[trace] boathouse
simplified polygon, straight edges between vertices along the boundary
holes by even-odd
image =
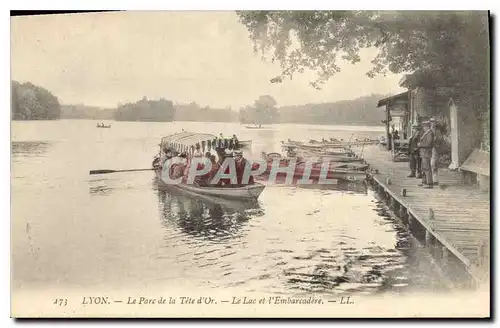
[[[392,133],[397,130],[401,140],[407,140],[411,131],[411,124],[409,124],[408,107],[409,109],[409,92],[405,92],[382,99],[378,102],[377,107],[385,106],[385,118],[382,122],[384,123],[386,130],[387,150],[394,150],[392,139]]]
[[[489,113],[487,101],[483,95],[471,88],[449,83],[440,74],[428,72],[419,72],[404,76],[400,81],[399,85],[408,89],[409,96],[408,117],[410,124],[423,121],[433,117],[441,124],[444,139],[444,143],[439,151],[442,165],[452,170],[459,170],[461,174],[461,182],[468,184],[476,184],[483,190],[489,190],[489,119],[489,115],[485,116],[480,113]]]

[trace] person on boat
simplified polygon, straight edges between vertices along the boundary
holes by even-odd
[[[188,162],[184,170],[183,183],[186,183],[188,176],[192,163]],[[195,185],[202,185],[203,183],[203,176],[196,176],[194,180]],[[195,152],[193,156],[193,158],[195,158],[201,161],[203,156],[201,152]],[[204,168],[204,164],[200,161],[197,165],[197,170],[201,170]]]
[[[243,176],[246,168],[247,162],[247,161],[243,156],[243,154],[241,150],[237,150],[234,152],[235,156],[235,165],[238,184],[243,184]],[[253,176],[250,176],[249,179],[248,184],[252,184],[254,183]]]
[[[215,150],[218,158],[217,161],[218,164],[221,165],[223,163],[225,155],[225,152],[223,148],[216,148]]]
[[[234,160],[233,155],[233,151],[229,149],[225,149],[224,154],[224,159],[221,161],[219,161],[221,166],[225,161],[229,161]],[[228,178],[221,178],[220,181],[222,185],[229,185],[231,184],[231,180]],[[230,173],[230,166],[228,166],[225,171],[224,174],[226,174],[226,175]]]
[[[206,152],[202,159],[201,164],[202,165],[198,165],[198,169],[203,168],[210,165],[211,171],[213,167],[213,164],[211,158],[211,154],[210,152]],[[212,171],[209,172],[199,177],[198,182],[199,185],[204,186],[209,184],[211,180],[211,175]]]
[[[173,151],[172,155],[175,155],[169,160],[172,164],[169,172],[171,179],[177,179],[183,176],[187,162],[186,154],[184,153],[179,154],[177,151]]]
[[[207,175],[207,183],[210,184],[211,184],[211,182],[217,173],[220,167],[216,159],[216,156],[210,154],[209,158],[211,163],[211,169],[210,171]],[[222,182],[220,180],[217,184],[217,186],[223,185],[222,184]]]

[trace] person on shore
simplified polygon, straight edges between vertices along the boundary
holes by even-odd
[[[409,140],[409,147],[410,167],[411,173],[408,177],[422,178],[422,160],[419,153],[418,143],[420,139],[420,127],[418,123],[415,123],[412,127],[412,135]]]
[[[418,143],[419,153],[422,160],[422,171],[423,169],[422,183],[418,185],[428,189],[433,188],[433,180],[431,164],[432,150],[434,146],[434,134],[431,129],[429,120],[422,123],[423,127],[423,131]]]
[[[439,129],[438,129],[436,120],[433,118],[430,119],[431,129],[434,134],[434,142],[432,150],[431,165],[433,180],[433,185],[439,185],[438,173],[439,157],[439,147],[442,143],[443,138],[442,134]]]

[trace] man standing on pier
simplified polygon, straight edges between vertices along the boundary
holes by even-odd
[[[429,120],[422,123],[423,127],[423,133],[418,143],[419,152],[422,159],[422,163],[423,177],[422,184],[418,185],[428,189],[433,188],[433,181],[431,163],[432,154],[432,150],[434,146],[434,134],[431,129]]]
[[[420,139],[420,125],[416,122],[412,127],[412,135],[409,140],[409,148],[410,166],[411,172],[408,177],[413,177],[422,178],[422,160],[419,153],[418,143]]]

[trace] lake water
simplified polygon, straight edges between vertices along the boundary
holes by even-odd
[[[90,169],[149,168],[161,137],[182,130],[231,135],[235,132],[241,140],[253,139],[252,151],[245,153],[246,158],[258,157],[261,151],[279,151],[279,142],[288,138],[299,140],[336,137],[347,139],[351,136],[376,138],[384,133],[383,127],[279,125],[260,130],[251,130],[235,123],[178,123],[106,122],[112,124],[112,129],[96,129],[96,121],[78,120],[12,122],[12,287],[16,290],[77,287],[84,288],[151,288],[188,285],[194,288],[219,288],[290,295],[305,293],[363,295],[388,292],[394,293],[440,289],[442,284],[427,255],[389,214],[372,192],[359,185],[347,188],[334,187],[319,189],[290,186],[267,186],[256,204],[244,204],[206,200],[158,189],[152,171],[89,176]]]

